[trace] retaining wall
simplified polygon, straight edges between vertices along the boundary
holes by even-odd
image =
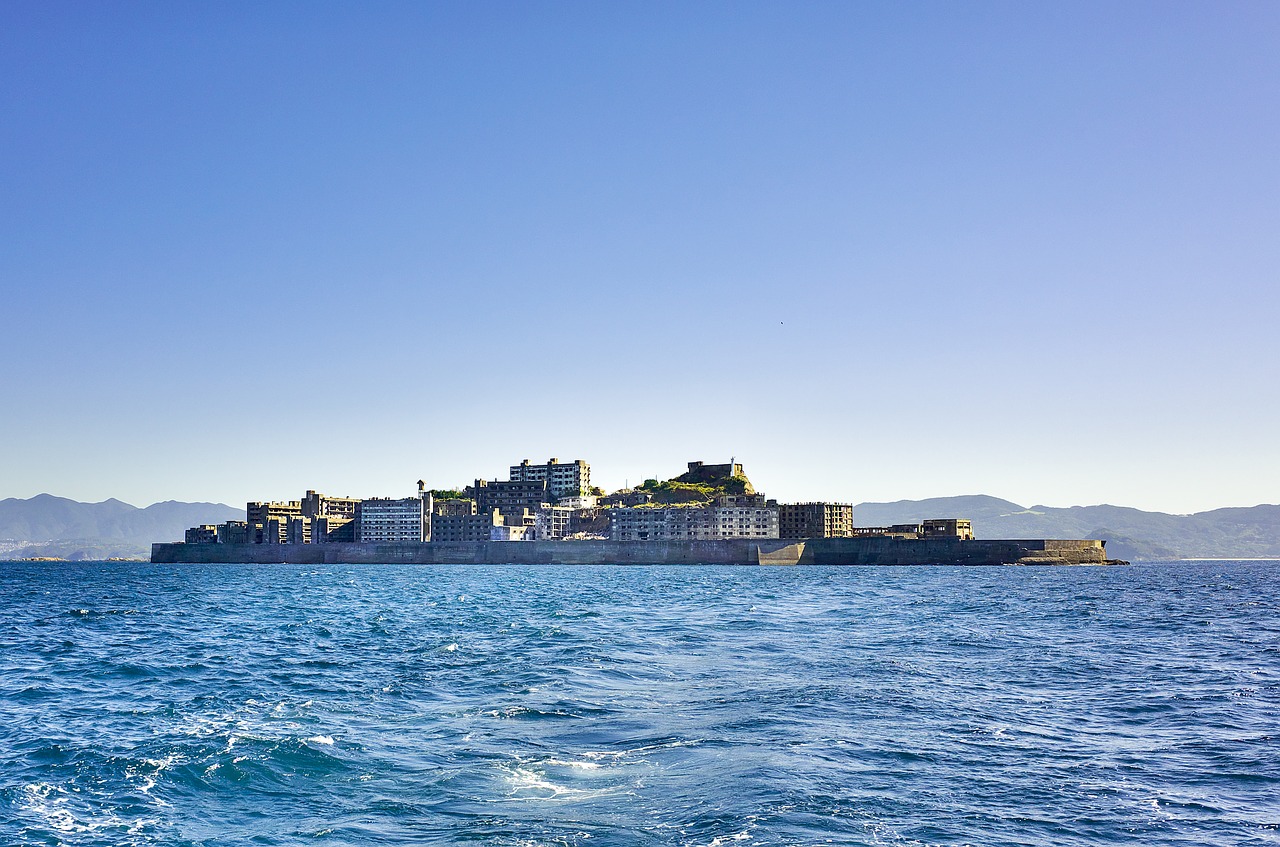
[[[867,538],[777,539],[739,539],[708,541],[544,541],[448,543],[436,542],[298,544],[207,544],[153,543],[151,561],[159,563],[224,563],[228,562],[318,564],[363,563],[625,565],[679,564],[764,565],[897,565],[1106,564],[1105,543],[1097,540],[999,540]]]

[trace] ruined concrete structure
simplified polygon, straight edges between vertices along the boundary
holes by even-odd
[[[618,507],[608,510],[610,521],[610,538],[615,541],[681,540],[700,540],[746,538],[779,538],[777,503],[758,495],[730,495],[719,497],[714,505],[703,507]]]
[[[591,493],[590,468],[588,463],[579,459],[569,463],[560,463],[557,458],[552,457],[544,464],[536,465],[525,459],[518,465],[510,466],[509,482],[532,482],[545,481],[547,494],[554,500],[569,497],[584,497]]]
[[[810,502],[811,503],[779,504],[779,537],[793,539],[802,538],[853,537],[853,504]]]
[[[590,493],[590,466],[581,460],[563,464],[553,457],[545,465],[513,464],[509,481],[476,480],[465,496],[436,502],[419,479],[417,496],[399,498],[330,497],[309,489],[300,501],[246,503],[246,520],[190,528],[183,543],[153,545],[153,561],[237,562],[379,562],[624,564],[914,564],[1105,563],[1104,541],[975,541],[969,520],[949,518],[885,527],[855,528],[851,504],[814,502],[780,505],[753,490],[740,463],[712,465],[692,461],[679,481],[709,485],[722,494],[706,506],[705,488],[670,486],[653,488],[664,496],[694,494],[691,505],[655,506],[652,492],[630,491],[597,498]]]
[[[423,542],[429,538],[429,518],[431,506],[431,495],[396,499],[388,498],[374,498],[360,501],[356,525],[357,542]]]

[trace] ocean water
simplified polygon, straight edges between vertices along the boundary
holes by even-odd
[[[1280,843],[1280,563],[1204,561],[1107,568],[615,568],[0,563],[0,845],[700,845],[1263,845]]]

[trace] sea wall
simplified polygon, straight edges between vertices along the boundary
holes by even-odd
[[[338,543],[297,545],[156,543],[152,548],[152,562],[337,564],[348,563],[635,565],[669,564],[772,565],[904,565],[1105,564],[1105,543],[1097,540],[1002,540],[910,539],[868,537],[795,540],[769,539],[740,539],[705,541],[543,541],[448,543]]]

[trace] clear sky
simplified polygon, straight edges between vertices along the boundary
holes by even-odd
[[[585,458],[605,488],[678,474],[688,460],[741,461],[757,486],[779,499],[886,500],[977,493],[1057,506],[1106,502],[1174,512],[1280,501],[1280,3],[1250,3],[234,2],[79,3],[9,0],[0,18],[0,498],[46,492],[88,501],[296,499],[307,488],[362,497],[501,477],[519,459]]]

